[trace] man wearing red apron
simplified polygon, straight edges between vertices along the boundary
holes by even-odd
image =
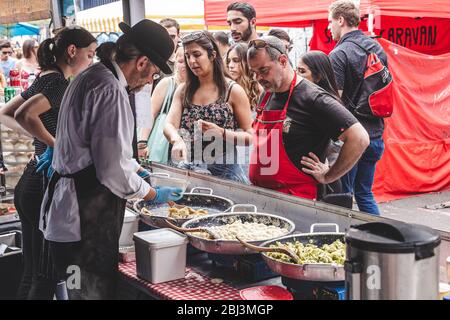
[[[250,180],[255,185],[310,199],[316,199],[318,183],[325,184],[335,181],[352,168],[369,143],[368,134],[353,115],[349,112],[334,98],[322,89],[308,81],[297,76],[290,64],[281,40],[271,36],[266,36],[249,42],[248,59],[251,70],[255,72],[258,82],[265,88],[266,92],[257,110],[257,116],[254,123],[253,151],[250,160]],[[331,139],[339,139],[344,142],[340,155],[334,165],[330,168],[320,160],[325,158],[324,152]]]

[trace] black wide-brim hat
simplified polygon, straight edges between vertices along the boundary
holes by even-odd
[[[123,22],[118,23],[120,28],[130,39],[134,45],[166,74],[172,74],[172,69],[168,66],[167,61],[173,53],[174,49],[174,44],[167,31],[164,27],[159,24],[147,19],[144,19],[131,27],[127,24]]]

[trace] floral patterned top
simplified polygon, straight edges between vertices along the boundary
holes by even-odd
[[[195,150],[193,144],[197,141],[201,141],[202,137],[201,130],[196,128],[197,121],[202,120],[210,122],[215,124],[222,128],[232,130],[236,130],[238,127],[237,121],[234,115],[231,107],[228,102],[232,87],[235,83],[234,81],[230,81],[226,92],[225,97],[219,97],[215,102],[205,105],[198,105],[191,103],[184,106],[181,118],[180,130],[184,131],[183,138],[186,144],[191,144],[191,150]],[[207,141],[202,143],[202,150],[212,142]]]

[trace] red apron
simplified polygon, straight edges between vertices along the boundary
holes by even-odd
[[[283,142],[283,124],[286,117],[287,110],[297,79],[297,75],[295,75],[290,87],[288,98],[284,107],[282,110],[265,110],[266,105],[271,95],[271,92],[266,92],[259,108],[257,116],[253,125],[254,132],[253,139],[253,149],[250,157],[249,178],[254,185],[271,189],[309,199],[315,199],[317,195],[317,181],[311,176],[304,173],[293,164],[286,153]]]

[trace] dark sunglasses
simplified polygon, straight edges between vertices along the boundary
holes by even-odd
[[[207,38],[206,34],[202,31],[195,31],[197,32],[193,32],[186,35],[181,39],[183,44],[189,43],[190,42],[195,41],[203,37]]]
[[[4,55],[11,55],[14,53],[11,51],[2,51],[0,52]]]
[[[286,54],[286,52],[284,52],[280,49],[272,45],[264,40],[260,39],[254,39],[256,40],[251,40],[249,43],[249,48],[252,47],[257,48],[255,49],[260,49],[268,47],[275,49],[282,54]]]

